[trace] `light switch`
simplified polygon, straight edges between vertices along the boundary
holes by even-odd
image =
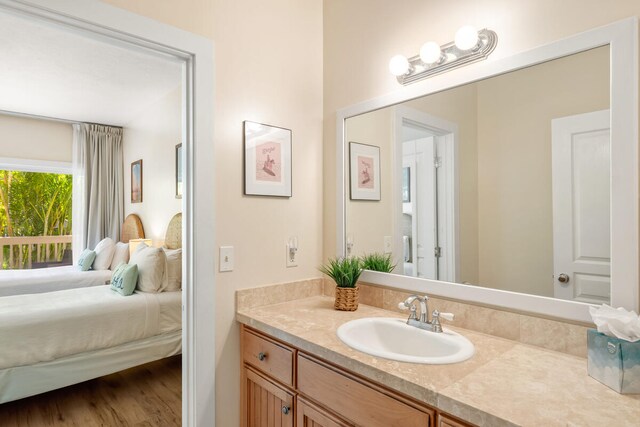
[[[384,252],[385,254],[390,253],[392,253],[392,236],[384,236]]]
[[[234,246],[220,246],[219,265],[219,271],[224,272],[233,271],[234,265]]]

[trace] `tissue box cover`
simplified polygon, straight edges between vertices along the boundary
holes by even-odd
[[[622,394],[640,394],[640,341],[633,343],[620,339],[607,336],[594,329],[588,329],[588,374],[595,379]]]

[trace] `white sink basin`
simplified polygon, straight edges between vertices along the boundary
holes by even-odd
[[[345,323],[338,328],[337,335],[344,343],[353,348],[371,355],[384,358],[403,362],[429,364],[448,364],[461,362],[472,357],[475,352],[474,345],[462,335],[446,329],[441,333],[435,333],[407,325],[405,319],[379,318],[362,318]]]

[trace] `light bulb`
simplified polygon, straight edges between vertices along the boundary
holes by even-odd
[[[435,63],[439,61],[441,57],[441,50],[439,45],[435,42],[429,41],[422,46],[420,50],[420,57],[422,61],[426,64],[431,64]]]
[[[392,57],[389,63],[389,69],[392,74],[396,76],[400,76],[406,74],[409,69],[410,65],[408,60],[405,56],[401,55],[396,55]]]
[[[464,51],[469,50],[475,47],[478,43],[479,38],[477,30],[473,26],[467,25],[462,27],[456,32],[455,37],[455,44],[457,48]]]

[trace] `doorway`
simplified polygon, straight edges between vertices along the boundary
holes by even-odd
[[[395,154],[394,181],[401,190],[394,206],[394,218],[396,237],[395,247],[400,248],[403,262],[397,267],[402,269],[401,274],[428,279],[455,282],[458,276],[457,211],[457,182],[456,177],[457,125],[419,110],[403,106],[397,106],[395,116]]]
[[[182,341],[183,345],[182,392],[182,423],[187,426],[198,423],[213,424],[215,417],[214,402],[206,396],[216,382],[210,356],[215,353],[214,338],[210,332],[216,321],[211,308],[214,304],[214,268],[207,258],[213,251],[214,234],[213,223],[213,196],[210,185],[197,187],[196,182],[213,182],[213,147],[212,140],[213,48],[210,40],[99,2],[69,2],[61,0],[33,0],[28,3],[6,0],[0,0],[0,11],[46,21],[54,25],[61,25],[92,38],[105,38],[119,44],[129,44],[161,56],[176,58],[184,63],[182,100],[183,186],[183,266]],[[193,238],[196,234],[208,237],[197,241]]]

